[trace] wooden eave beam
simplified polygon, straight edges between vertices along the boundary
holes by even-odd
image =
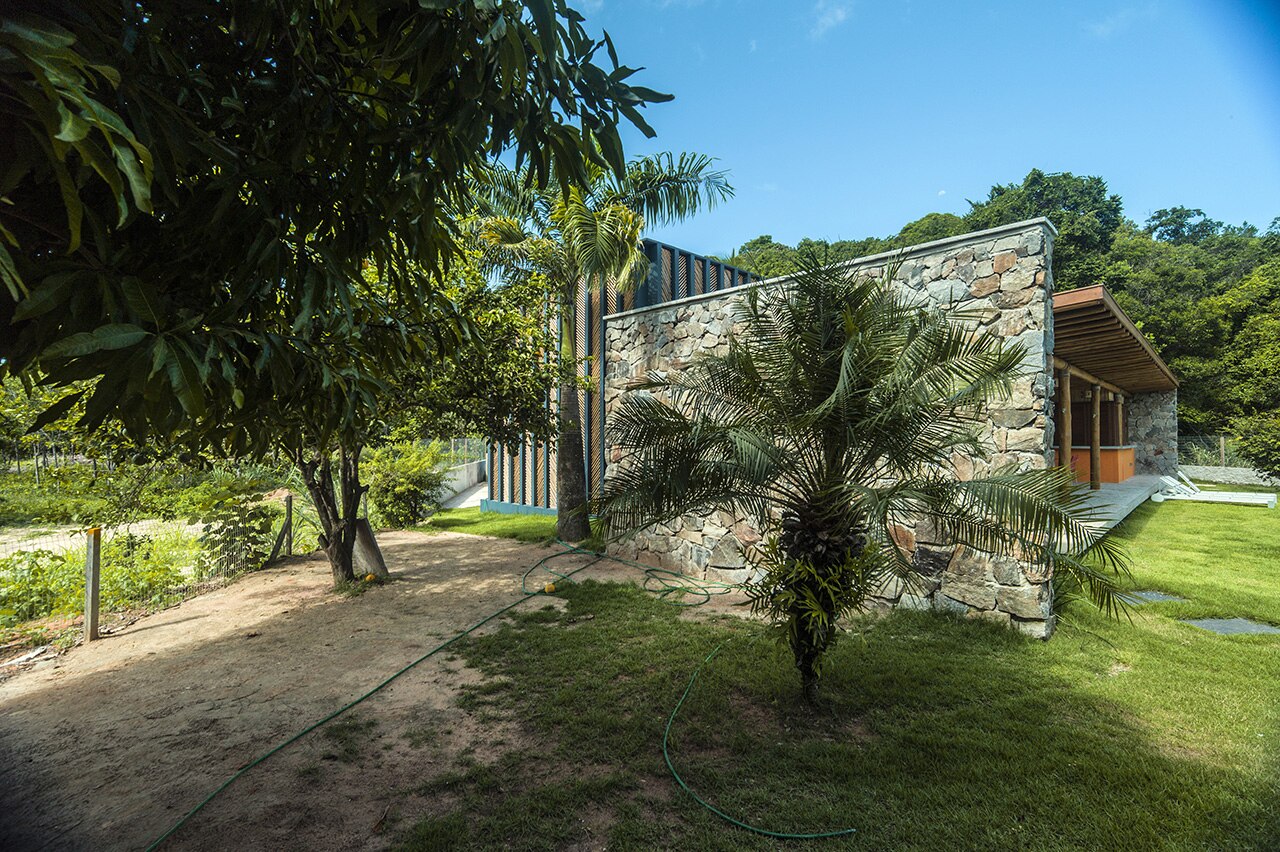
[[[1100,379],[1089,372],[1075,366],[1056,355],[1053,358],[1054,365],[1057,369],[1069,371],[1073,375],[1092,385],[1096,385],[1104,389],[1122,396],[1130,395],[1129,392],[1118,386]]]

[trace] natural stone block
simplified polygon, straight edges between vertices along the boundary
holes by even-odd
[[[913,565],[916,572],[925,577],[938,577],[946,570],[951,558],[951,552],[947,550],[941,550],[934,548],[919,546],[914,554]]]
[[[898,524],[890,525],[890,535],[893,540],[900,550],[908,554],[912,553],[917,549],[916,536],[914,530]]]
[[[748,582],[753,579],[753,573],[749,568],[735,569],[728,569],[713,567],[707,567],[705,577],[709,581],[732,584],[740,584]]]
[[[1005,337],[1011,337],[1019,335],[1028,328],[1029,322],[1029,315],[1024,311],[1018,311],[1005,314],[996,326],[998,334]]]
[[[1019,265],[1009,269],[1000,275],[1000,290],[1005,291],[1021,290],[1033,286],[1035,277],[1034,270],[1025,265]]]
[[[974,608],[987,610],[995,608],[996,602],[996,592],[993,584],[979,577],[965,576],[956,576],[948,574],[944,576],[941,588],[941,594],[954,600],[962,602]]]
[[[907,593],[902,595],[897,604],[899,608],[914,611],[928,611],[934,609],[932,598],[928,596],[924,596],[912,593]]]
[[[999,426],[1007,428],[1019,428],[1032,422],[1036,416],[1036,412],[1029,408],[1020,408],[1016,409],[999,409],[992,411],[990,415],[992,422]]]
[[[997,291],[1000,287],[1001,281],[1000,276],[994,274],[983,277],[977,278],[969,288],[970,295],[975,298],[980,298],[991,294]]]
[[[996,274],[1002,273],[1016,265],[1018,258],[1016,252],[1010,251],[997,253],[993,259],[993,269]]]
[[[1037,300],[1037,296],[1043,297],[1043,292],[1035,288],[1034,287],[1018,290],[1001,292],[996,297],[996,304],[999,308],[1008,309],[1025,306]]]
[[[903,595],[905,586],[903,580],[896,576],[891,575],[884,578],[874,591],[870,592],[873,596],[895,602]]]
[[[954,613],[960,615],[967,615],[971,608],[966,603],[954,599],[942,593],[937,593],[932,599],[934,609],[938,611]]]
[[[1042,620],[1038,619],[1021,619],[1015,616],[1011,619],[1011,623],[1019,632],[1030,637],[1044,640],[1050,637],[1054,628],[1054,622],[1052,618]]]
[[[1036,451],[1042,451],[1045,445],[1043,429],[1032,426],[1024,428],[1009,430],[1006,437],[1004,450],[1009,451],[1017,450]]]
[[[747,564],[737,540],[731,535],[724,535],[711,552],[708,563],[709,567],[728,569],[744,569]]]
[[[746,521],[739,521],[732,526],[732,533],[744,547],[760,542],[762,538],[760,534],[754,526]]]
[[[1037,584],[1018,586],[1001,586],[996,593],[996,608],[1022,618],[1033,619],[1047,619],[1050,613],[1050,606],[1048,590],[1048,584]]]
[[[975,611],[971,611],[966,615],[971,618],[992,622],[1006,627],[1010,626],[1011,620],[1010,614],[996,610],[979,610]]]
[[[1004,585],[1020,585],[1025,580],[1020,561],[1010,557],[996,557],[993,561],[993,576],[997,583]]]

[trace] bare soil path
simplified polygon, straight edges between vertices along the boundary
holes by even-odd
[[[395,581],[352,598],[331,593],[329,568],[320,554],[296,558],[144,619],[104,639],[0,683],[0,849],[142,849],[233,773],[265,751],[346,703],[453,635],[520,596],[520,575],[555,549],[463,534],[397,532],[378,537]],[[476,677],[448,655],[439,653],[357,708],[247,773],[164,845],[166,849],[380,849],[431,805],[415,790],[422,782],[450,768],[459,755],[488,760],[521,734],[504,723],[477,719],[456,704],[456,689]],[[579,576],[631,581],[634,571],[601,562]],[[557,570],[568,571],[590,561],[576,555],[555,560]]]

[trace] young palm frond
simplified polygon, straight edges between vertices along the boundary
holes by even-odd
[[[619,400],[607,425],[610,442],[624,455],[607,477],[595,507],[610,534],[626,534],[694,512],[721,509],[751,520],[769,539],[760,559],[766,578],[751,589],[758,606],[783,627],[810,695],[822,653],[835,638],[833,626],[842,614],[860,605],[877,585],[895,577],[909,584],[919,580],[891,531],[927,519],[946,540],[997,557],[1010,557],[1080,592],[1111,613],[1124,606],[1116,580],[1125,570],[1119,547],[1087,522],[1084,493],[1068,470],[999,470],[967,480],[957,479],[952,466],[954,456],[986,457],[978,425],[985,406],[1006,399],[1017,379],[1027,374],[1025,349],[935,307],[928,307],[892,286],[893,268],[876,280],[843,269],[809,269],[780,284],[747,291],[737,305],[727,354],[701,356],[681,372],[650,372]]]

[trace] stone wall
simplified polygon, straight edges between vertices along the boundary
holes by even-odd
[[[952,460],[957,476],[965,480],[1007,464],[1023,470],[1042,469],[1052,463],[1053,340],[1051,258],[1054,229],[1047,220],[1039,219],[920,245],[899,253],[886,253],[856,260],[849,265],[874,277],[889,264],[900,261],[894,281],[924,302],[959,308],[976,315],[979,323],[1027,346],[1029,376],[1018,382],[1009,399],[982,411],[979,426],[987,459],[956,455]],[[927,523],[893,531],[898,544],[911,554],[919,583],[905,590],[899,582],[880,590],[875,602],[881,605],[945,609],[1010,625],[1034,636],[1047,637],[1052,630],[1051,593],[1047,580],[1013,560],[999,560],[939,541]],[[654,369],[677,369],[700,354],[725,352],[740,290],[685,299],[609,316],[606,322],[605,404],[610,413],[630,381]],[[613,546],[617,555],[707,578],[740,581],[751,572],[747,549],[760,540],[760,533],[742,519],[718,512],[686,517]],[[621,460],[621,452],[607,448],[611,464]]]
[[[1135,474],[1175,475],[1178,470],[1178,437],[1177,390],[1173,391],[1136,394],[1127,402],[1125,414],[1128,420],[1129,441],[1135,446]]]

